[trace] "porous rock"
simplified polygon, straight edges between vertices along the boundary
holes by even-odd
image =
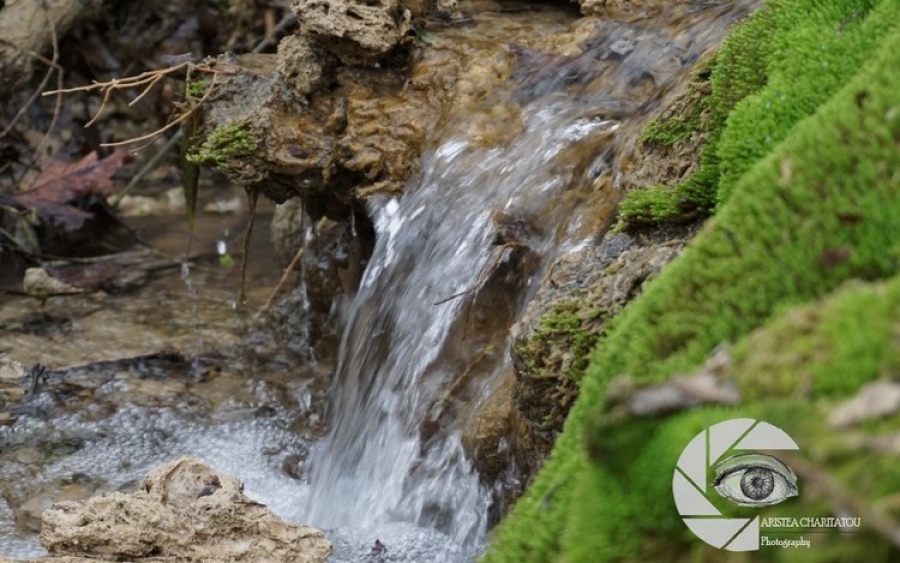
[[[117,492],[102,494],[83,501],[58,502],[44,512],[40,540],[52,556],[49,561],[62,561],[140,559],[148,561],[263,562],[320,563],[326,561],[331,552],[331,545],[320,530],[306,526],[287,524],[265,507],[244,495],[242,484],[234,477],[218,474],[203,463],[189,458],[182,458],[151,472],[142,482],[137,492],[129,494]]]
[[[622,234],[608,237],[602,244],[588,246],[561,258],[552,266],[547,277],[521,319],[513,328],[512,357],[516,375],[514,394],[516,406],[534,437],[530,441],[538,445],[550,445],[554,436],[560,431],[568,411],[577,395],[578,384],[589,362],[590,355],[604,333],[607,322],[640,293],[642,286],[678,255],[685,242],[682,238],[658,241],[643,241]],[[534,452],[537,458],[546,452]]]

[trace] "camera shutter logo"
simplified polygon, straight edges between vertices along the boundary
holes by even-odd
[[[798,494],[796,477],[788,467],[775,458],[762,454],[741,454],[719,461],[730,450],[798,450],[799,447],[789,435],[779,428],[765,422],[752,419],[733,419],[713,425],[696,436],[684,449],[678,461],[673,478],[673,493],[676,506],[686,525],[699,538],[714,547],[736,552],[759,550],[759,518],[725,518],[707,497],[713,488],[722,496],[741,506],[765,506],[775,504]],[[715,487],[710,487],[707,477],[709,467],[716,467]]]

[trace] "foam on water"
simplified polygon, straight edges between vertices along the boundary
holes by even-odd
[[[33,491],[79,474],[104,480],[111,490],[133,486],[151,469],[169,460],[188,455],[200,459],[219,471],[239,477],[245,485],[245,490],[250,497],[266,505],[287,520],[299,522],[298,507],[303,505],[305,489],[281,471],[281,457],[272,454],[292,447],[297,441],[296,435],[288,431],[288,419],[285,415],[255,416],[249,411],[240,420],[214,425],[194,422],[174,408],[148,408],[126,405],[103,421],[87,421],[81,414],[46,421],[22,416],[11,432],[6,432],[2,439],[6,448],[35,443],[78,443],[78,450],[46,464],[35,464],[30,458],[24,462],[6,460],[0,467],[0,479],[9,483],[21,483]],[[0,554],[16,558],[33,557],[45,554],[35,537],[16,534],[12,513],[6,503],[0,503]]]

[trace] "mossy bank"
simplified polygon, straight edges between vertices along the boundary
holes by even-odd
[[[704,103],[710,117],[699,122],[710,131],[700,165],[686,186],[655,187],[652,195],[631,195],[623,209],[646,220],[668,219],[696,208],[716,212],[693,242],[605,329],[582,380],[579,395],[550,459],[512,513],[494,532],[485,562],[720,561],[894,561],[900,556],[884,532],[900,517],[895,496],[900,489],[900,465],[891,449],[879,446],[895,432],[900,420],[893,414],[838,431],[829,425],[828,414],[872,380],[900,378],[898,307],[900,252],[900,44],[900,4],[890,0],[825,3],[812,0],[773,0],[737,28],[710,68],[710,92]],[[767,515],[829,516],[838,512],[863,512],[863,530],[856,534],[814,534],[809,550],[768,548],[738,555],[707,546],[691,534],[678,515],[671,493],[673,469],[683,448],[698,432],[716,422],[741,417],[763,419],[789,432],[802,448],[794,454],[801,465],[801,496],[762,512]],[[743,397],[738,406],[710,406],[676,414],[646,418],[613,416],[606,407],[607,384],[625,374],[640,385],[667,381],[674,375],[696,372],[719,345],[731,342],[733,361],[728,371]],[[653,141],[676,143],[684,138],[683,125],[656,130]]]

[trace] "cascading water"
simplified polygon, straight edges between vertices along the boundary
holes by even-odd
[[[438,365],[452,326],[471,300],[466,291],[477,286],[481,276],[496,258],[492,244],[497,228],[493,214],[528,209],[537,214],[554,204],[570,180],[552,162],[561,149],[595,131],[614,126],[609,121],[573,117],[564,105],[549,105],[530,116],[522,140],[504,149],[475,149],[459,136],[446,142],[424,161],[425,173],[402,200],[386,202],[376,219],[378,242],[361,283],[343,339],[329,437],[313,458],[309,520],[324,527],[352,524],[364,527],[396,519],[440,528],[471,547],[482,537],[486,524],[487,500],[477,475],[463,453],[458,431],[449,433],[438,447],[423,448],[420,425],[429,415],[429,409],[455,374]]]
[[[457,409],[442,407],[467,361],[475,360],[488,345],[466,333],[472,308],[485,317],[495,313],[478,302],[487,279],[502,264],[510,265],[505,278],[520,276],[511,309],[498,315],[513,315],[498,325],[503,333],[540,277],[535,269],[513,266],[515,245],[502,244],[504,221],[514,218],[526,233],[528,254],[544,267],[567,245],[578,244],[586,223],[609,217],[616,200],[616,130],[652,109],[653,101],[685,73],[681,70],[721,38],[722,24],[677,43],[656,33],[647,42],[640,27],[610,24],[600,29],[582,56],[561,63],[559,57],[521,50],[520,68],[534,67],[507,95],[523,116],[520,135],[499,148],[480,146],[458,130],[423,159],[421,175],[408,186],[402,199],[387,201],[374,214],[378,240],[352,307],[342,342],[335,378],[328,436],[312,454],[307,521],[325,528],[344,526],[372,528],[395,520],[438,529],[453,538],[471,556],[485,540],[490,496],[463,450]],[[695,26],[709,25],[709,17],[737,16],[735,7],[698,11],[688,20]],[[604,210],[583,203],[588,198],[607,201]],[[492,385],[490,377],[485,377],[470,398]],[[502,360],[486,371],[500,373]],[[599,195],[597,185],[611,193]]]

